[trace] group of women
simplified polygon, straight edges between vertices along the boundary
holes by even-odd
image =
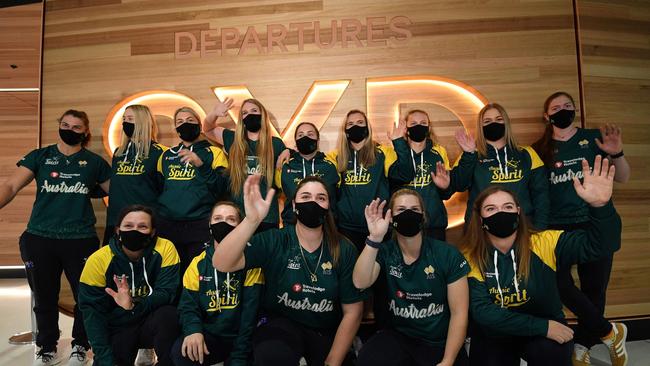
[[[0,185],[0,208],[31,181],[37,180],[36,201],[26,230],[20,239],[21,253],[35,299],[38,330],[36,365],[57,365],[59,277],[64,270],[77,302],[70,365],[86,364],[91,346],[95,365],[132,365],[139,350],[154,348],[159,365],[212,364],[225,361],[227,365],[297,365],[302,358],[310,365],[460,365],[518,365],[521,357],[531,365],[589,365],[589,348],[602,341],[608,348],[614,365],[626,364],[625,327],[622,323],[610,323],[602,316],[613,253],[620,247],[621,221],[611,202],[613,181],[626,182],[631,172],[623,154],[620,129],[610,125],[595,131],[574,126],[575,105],[570,95],[558,91],[544,102],[545,134],[533,147],[518,145],[506,110],[499,104],[487,104],[478,115],[474,138],[463,129],[455,137],[463,152],[452,167],[425,110],[410,110],[391,132],[392,147],[376,143],[368,117],[360,110],[348,111],[341,126],[337,150],[326,155],[319,150],[319,130],[310,122],[299,123],[294,133],[296,150],[287,149],[281,139],[273,136],[269,113],[257,99],[243,101],[234,132],[217,125],[234,103],[229,99],[219,102],[203,121],[191,107],[178,108],[173,119],[181,143],[170,149],[155,142],[155,121],[147,106],[131,105],[124,110],[122,142],[113,155],[112,166],[85,148],[91,136],[86,113],[69,109],[58,119],[60,139],[53,145],[32,151],[19,162],[16,174]],[[455,246],[444,241],[447,219],[444,201],[461,191],[469,191],[463,239]],[[91,199],[104,191],[109,197],[104,245],[99,250]],[[379,330],[354,342],[362,320],[374,321]],[[562,309],[563,303],[579,317],[576,333],[566,325]],[[576,288],[570,271],[577,263],[582,289]]]

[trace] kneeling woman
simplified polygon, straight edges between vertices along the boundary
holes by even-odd
[[[530,230],[524,213],[515,194],[498,186],[489,187],[477,196],[473,208],[471,221],[462,244],[462,249],[472,269],[469,275],[470,297],[470,310],[473,320],[479,325],[473,335],[470,348],[470,365],[495,366],[519,365],[520,357],[526,359],[529,366],[544,365],[570,365],[573,348],[573,331],[564,325],[564,316],[556,282],[556,268],[564,268],[568,265],[596,260],[602,256],[609,255],[620,247],[621,237],[621,221],[610,200],[613,186],[614,166],[609,167],[609,161],[597,155],[592,173],[585,159],[582,163],[583,184],[574,177],[574,187],[579,197],[589,204],[589,224],[585,230],[565,231],[550,230],[538,232]]]
[[[298,185],[294,199],[294,212],[297,219],[296,224],[266,231],[257,235],[252,235],[266,216],[274,196],[272,188],[263,199],[259,188],[260,175],[248,176],[243,189],[246,217],[221,243],[215,250],[212,263],[220,271],[231,271],[261,267],[264,273],[266,286],[263,298],[263,308],[267,315],[266,322],[257,328],[253,338],[254,359],[256,365],[298,365],[300,358],[304,357],[309,365],[341,365],[346,357],[361,320],[364,293],[356,289],[352,282],[352,274],[357,255],[354,246],[338,234],[329,207],[330,198],[325,183],[317,177],[307,177]]]
[[[109,240],[109,245],[103,247],[89,257],[82,272],[79,294],[79,305],[84,317],[84,323],[93,352],[95,366],[133,365],[139,348],[154,348],[158,357],[158,366],[171,365],[170,350],[179,332],[176,310],[172,305],[179,289],[179,257],[173,244],[168,240],[156,237],[156,227],[152,210],[144,206],[132,205],[123,209],[116,222],[116,235]]]
[[[365,208],[365,216],[370,234],[355,266],[353,278],[355,286],[368,289],[382,273],[381,281],[386,281],[389,311],[388,328],[374,335],[361,349],[357,365],[456,365],[468,363],[463,346],[468,319],[468,306],[469,298],[467,280],[469,268],[461,253],[449,244],[432,238],[423,234],[425,210],[421,196],[412,189],[401,189],[392,195],[389,209],[383,214],[384,203],[377,199]],[[395,231],[394,238],[384,243],[380,243],[392,222]]]
[[[210,218],[210,230],[213,240],[200,255],[194,258],[183,276],[183,289],[178,307],[183,331],[183,335],[175,342],[172,352],[174,364],[178,366],[206,364],[210,365],[225,361],[229,366],[248,365],[251,337],[257,321],[257,311],[262,277],[260,268],[243,271],[222,273],[217,271],[212,264],[214,249],[241,221],[241,212],[235,203],[227,201],[217,202],[213,209]]]

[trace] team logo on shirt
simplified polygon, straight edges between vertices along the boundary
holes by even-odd
[[[89,190],[84,183],[78,182],[71,186],[67,185],[65,182],[61,182],[58,184],[51,184],[45,179],[41,188],[40,192],[55,193],[78,194],[88,194]]]
[[[396,290],[396,294],[395,292],[396,297],[402,299],[406,298],[406,294],[402,291],[400,290]]]
[[[53,170],[50,174],[51,177],[53,178],[57,178],[59,177],[59,173],[54,171]]]
[[[353,170],[346,170],[346,176],[344,181],[346,185],[368,185],[371,181],[371,176],[367,169],[363,167],[359,167],[359,168],[356,172]]]
[[[502,288],[501,294],[499,293],[498,288],[491,287],[488,292],[494,296],[494,304],[501,306],[502,303],[501,300],[503,297],[503,306],[507,308],[521,306],[525,304],[530,300],[527,295],[527,290],[525,289],[516,292],[512,290],[508,287],[506,288]]]
[[[59,163],[58,157],[54,157],[56,158],[48,158],[46,159],[44,164],[47,165],[58,165]],[[22,160],[24,160],[23,158]]]
[[[389,268],[389,272],[388,270],[389,275],[393,276],[397,278],[402,278],[402,265],[398,265],[396,266],[390,265]]]
[[[286,307],[297,310],[304,310],[318,313],[322,313],[334,311],[334,304],[332,300],[322,299],[320,302],[312,303],[310,299],[306,297],[300,300],[294,299],[289,298],[289,293],[285,292],[281,295],[277,296],[278,300],[278,304],[282,304]]]
[[[287,269],[298,270],[301,268],[301,260],[300,256],[297,255],[292,258],[289,258],[288,261],[287,265]]]
[[[588,148],[589,142],[587,139],[584,139],[580,141],[579,140],[578,145],[582,148]]]
[[[558,161],[554,163],[554,167],[557,169],[559,169],[563,167],[564,165],[565,164],[561,161]]]
[[[169,165],[168,175],[167,179],[172,180],[191,180],[195,177],[196,173],[194,167],[190,164],[182,164],[184,165],[177,164]]]
[[[122,161],[118,161],[117,164],[118,164],[116,172],[117,175],[140,175],[144,173],[146,167],[142,163],[141,159],[138,158],[136,162]]]
[[[489,170],[492,172],[491,183],[507,183],[516,182],[520,181],[523,177],[523,170],[518,168],[518,161],[509,161],[506,163],[508,170],[503,170],[499,167],[489,167]]]
[[[330,261],[326,261],[328,262],[324,262],[321,266],[323,275],[330,275],[331,273],[332,268],[332,264]]]
[[[435,269],[433,268],[434,267],[430,265],[424,268],[424,272],[426,275],[426,279],[434,279],[435,277]]]
[[[78,161],[79,166],[82,167],[86,167],[88,163],[86,162],[88,161],[83,160],[79,160],[81,161]]]
[[[403,307],[397,306],[396,302],[394,299],[389,302],[389,310],[396,316],[408,319],[422,319],[441,314],[443,313],[445,308],[443,304],[430,303],[426,308],[418,308],[413,304]]]
[[[296,185],[300,184],[300,182],[304,179],[300,177],[296,177],[293,179],[293,183]],[[311,176],[322,178],[324,177],[324,175],[317,171],[312,174],[308,175]],[[302,173],[302,171],[298,171],[297,173]]]
[[[291,288],[293,292],[297,293],[302,292],[302,284],[298,283],[295,283]]]

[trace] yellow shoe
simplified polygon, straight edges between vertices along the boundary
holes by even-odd
[[[608,348],[610,355],[612,366],[623,366],[627,365],[628,357],[625,344],[627,335],[627,327],[622,323],[612,323],[612,332],[606,337],[601,340]]]
[[[590,359],[589,349],[579,344],[574,344],[574,350],[572,358],[572,366],[591,366]]]

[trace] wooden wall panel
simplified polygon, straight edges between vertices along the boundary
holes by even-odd
[[[37,88],[39,84],[40,46],[41,34],[41,16],[43,4],[36,4],[24,5],[5,8],[0,8],[0,88]],[[17,66],[15,69],[11,65]]]
[[[646,2],[590,0],[578,0],[578,7],[585,102],[583,109],[587,127],[596,128],[605,123],[614,123],[622,127],[625,153],[633,171],[629,183],[615,185],[614,202],[623,219],[624,228],[622,249],[616,254],[609,290],[608,305],[608,316],[650,315],[650,250],[648,246],[650,239],[650,137],[650,45],[650,3]]]

